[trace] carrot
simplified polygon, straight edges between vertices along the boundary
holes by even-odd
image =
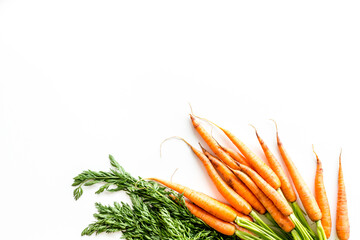
[[[238,170],[233,170],[234,174],[242,181],[243,181],[264,206],[279,226],[286,232],[291,232],[295,227],[294,223],[293,223],[289,217],[284,215],[278,210],[274,204],[260,189],[254,182],[254,181],[244,173]]]
[[[203,148],[203,151],[214,167],[223,177],[224,181],[237,193],[241,196],[257,211],[261,214],[265,214],[266,210],[265,208],[259,201],[255,196],[232,172],[227,166],[215,157],[213,156]]]
[[[325,188],[323,178],[323,171],[322,164],[318,156],[315,151],[313,145],[313,151],[316,157],[317,162],[317,166],[315,178],[315,198],[320,208],[322,215],[321,222],[325,232],[327,238],[329,238],[331,234],[331,217],[330,208]]]
[[[291,203],[296,201],[297,197],[295,192],[289,180],[282,167],[280,163],[273,154],[268,147],[264,141],[259,135],[257,129],[253,126],[251,125],[255,130],[256,135],[259,142],[268,161],[271,168],[279,178],[281,183],[281,189],[286,199]]]
[[[281,183],[279,179],[270,167],[267,165],[254,153],[242,142],[229,131],[223,128],[208,120],[204,119],[205,120],[214,125],[224,132],[224,133],[238,149],[244,156],[251,167],[263,177],[274,189],[278,189],[281,185]],[[193,122],[194,127],[196,123],[198,126],[199,124],[192,115],[190,115]],[[229,164],[225,161],[224,160],[225,164],[226,164],[232,168]],[[234,169],[240,170],[237,168],[233,168]],[[223,160],[222,158],[219,159]]]
[[[247,161],[244,156],[243,156],[238,152],[230,148],[228,148],[219,144],[220,147],[229,155],[235,160],[240,163],[242,164],[250,167],[250,165]]]
[[[238,165],[237,164],[217,143],[212,137],[200,124],[191,113],[190,116],[193,125],[195,129],[206,143],[215,154],[226,164],[235,169],[239,169]]]
[[[275,205],[279,210],[281,213],[287,216],[291,215],[293,212],[292,208],[290,206],[287,202],[285,198],[284,198],[273,188],[258,174],[255,171],[248,167],[244,165],[240,165],[241,169],[240,171],[241,171],[248,175],[262,191]]]
[[[289,155],[286,151],[279,137],[278,130],[277,126],[275,121],[276,128],[277,142],[279,151],[289,173],[294,184],[298,194],[307,214],[312,221],[316,222],[317,227],[317,231],[319,235],[320,240],[326,239],[326,235],[322,226],[321,222],[322,214],[313,194],[311,192],[309,188],[296,167],[294,163],[291,159]]]
[[[292,179],[293,182],[305,209],[309,217],[312,221],[316,221],[321,220],[322,216],[321,211],[315,199],[306,183],[299,172],[295,165],[286,151],[279,137],[278,131],[276,132],[277,136],[277,142],[279,151]]]
[[[235,220],[237,216],[236,211],[229,206],[205,194],[191,189],[182,185],[156,178],[150,178],[147,180],[152,180],[158,182],[175,191],[182,194],[190,200],[195,204],[216,217],[222,220],[227,222],[231,222]]]
[[[340,152],[339,163],[338,184],[337,208],[336,223],[336,229],[337,235],[340,240],[345,240],[349,239],[350,233],[350,228],[348,215],[347,200],[345,188],[345,184],[343,174],[341,160],[341,154]]]
[[[234,235],[236,230],[235,226],[232,224],[228,222],[226,222],[220,219],[215,217],[202,209],[193,204],[186,200],[185,199],[185,204],[189,211],[194,215],[202,220],[208,225],[217,231],[225,235]]]

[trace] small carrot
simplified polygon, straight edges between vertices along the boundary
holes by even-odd
[[[254,182],[253,180],[244,173],[238,170],[232,170],[237,177],[247,185],[247,186],[259,200],[264,206],[279,226],[286,232],[291,232],[295,227],[294,223],[293,223],[289,217],[284,215],[278,210],[274,204],[260,189]]]
[[[156,178],[148,178],[148,180],[156,181],[177,192],[182,194],[191,201],[198,206],[211,214],[216,217],[226,222],[232,222],[236,219],[237,215],[236,211],[229,206],[205,194],[191,189],[182,185]]]
[[[190,117],[193,125],[195,129],[210,148],[224,163],[235,169],[239,169],[238,165],[237,164],[217,143],[207,131],[201,125],[197,119],[191,114],[190,113]]]
[[[242,142],[229,131],[223,128],[208,120],[204,119],[205,120],[219,128],[220,130],[224,132],[224,133],[245,157],[247,161],[253,169],[261,175],[274,189],[278,189],[281,185],[281,183],[279,179],[270,167],[263,161],[254,153]],[[195,126],[195,124],[199,125],[198,121],[194,122],[195,118],[191,115],[194,127]],[[225,161],[223,162],[232,168],[239,170],[238,168],[234,168]],[[222,158],[219,159],[223,160]]]
[[[312,221],[316,222],[317,227],[317,231],[319,235],[320,240],[326,239],[326,235],[321,223],[322,214],[313,194],[311,192],[309,188],[296,167],[294,163],[291,159],[289,155],[286,151],[279,137],[278,130],[277,126],[275,121],[276,129],[277,143],[280,154],[284,162],[294,184],[298,194],[307,214]],[[307,232],[311,234],[311,230]]]
[[[275,173],[279,178],[281,183],[281,189],[286,199],[291,203],[296,201],[297,197],[295,192],[290,182],[281,165],[274,155],[270,150],[264,141],[259,135],[257,129],[253,126],[251,125],[255,130],[256,135],[259,142],[268,161],[270,166]]]
[[[322,216],[321,211],[314,197],[309,188],[296,167],[294,163],[286,151],[279,137],[278,130],[276,131],[277,137],[277,142],[279,151],[286,166],[293,182],[305,209],[309,217],[312,221],[316,221],[321,220]]]
[[[325,232],[327,238],[329,238],[331,234],[331,217],[330,208],[327,196],[323,179],[323,171],[322,164],[318,156],[315,151],[313,145],[313,151],[316,157],[317,162],[317,166],[315,178],[315,198],[320,208],[322,215],[321,222]]]
[[[338,189],[337,204],[336,225],[336,230],[339,240],[348,240],[350,235],[350,228],[348,214],[347,200],[345,188],[345,184],[343,174],[341,160],[341,154],[340,152],[339,162],[338,183]]]
[[[237,193],[241,196],[257,211],[261,214],[265,214],[266,210],[264,206],[263,206],[255,196],[233,173],[227,166],[215,157],[213,156],[203,148],[203,151],[214,167],[223,177],[224,181]]]
[[[290,206],[287,202],[285,198],[284,198],[273,188],[258,174],[255,171],[248,167],[240,164],[241,170],[239,171],[243,172],[249,176],[252,180],[262,191],[274,204],[279,210],[281,213],[287,216],[291,215],[293,212],[292,208]]]
[[[228,222],[226,222],[220,219],[215,217],[202,209],[193,204],[186,200],[185,199],[185,204],[189,211],[194,215],[202,220],[208,225],[217,231],[225,235],[230,235],[230,236],[235,234],[236,229],[234,225]]]

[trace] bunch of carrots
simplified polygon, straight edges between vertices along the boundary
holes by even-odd
[[[181,137],[172,137],[167,139],[176,138],[185,142],[203,164],[207,172],[217,189],[230,205],[225,204],[205,194],[172,182],[156,178],[150,178],[146,180],[155,181],[183,195],[187,199],[185,203],[189,211],[217,231],[226,235],[235,235],[244,240],[254,240],[258,239],[271,240],[291,239],[298,240],[324,240],[330,237],[332,224],[329,205],[324,185],[322,164],[314,150],[317,161],[317,167],[315,179],[315,197],[311,192],[280,140],[276,123],[276,131],[278,150],[289,174],[290,180],[278,160],[260,136],[254,126],[257,138],[269,164],[267,164],[253,152],[240,140],[229,131],[206,119],[190,114],[192,125],[210,149],[216,155],[213,155],[202,146],[198,150]],[[337,213],[336,220],[336,232],[339,240],[349,240],[350,229],[348,216],[346,195],[341,163],[341,153],[339,161]],[[205,130],[204,123],[208,124],[221,130],[239,151],[222,146],[216,141],[210,133]],[[316,232],[311,228],[305,216],[305,212],[310,220],[316,223]],[[304,212],[297,203],[297,193],[304,208]],[[271,224],[266,224],[259,215],[263,215]]]

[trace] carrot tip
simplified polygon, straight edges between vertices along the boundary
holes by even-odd
[[[188,102],[189,108],[190,106],[191,115],[194,115],[193,110],[193,109],[190,102]]]

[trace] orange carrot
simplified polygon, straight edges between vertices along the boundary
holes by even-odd
[[[348,240],[350,235],[350,228],[348,215],[347,200],[345,188],[345,184],[343,174],[341,162],[341,155],[340,153],[339,162],[338,184],[337,209],[336,222],[336,230],[339,240]]]
[[[234,159],[229,156],[217,143],[207,131],[202,127],[198,121],[194,116],[190,114],[190,117],[193,125],[196,130],[202,138],[216,155],[226,164],[231,167],[235,169],[239,169],[239,168],[237,164],[234,160]]]
[[[320,208],[322,215],[321,222],[327,238],[329,238],[331,234],[331,217],[330,208],[325,188],[323,178],[323,171],[322,164],[318,156],[315,151],[313,145],[313,151],[316,157],[317,161],[317,166],[315,178],[315,198]]]
[[[293,223],[289,217],[284,215],[278,210],[274,204],[260,189],[246,174],[242,172],[237,170],[233,170],[234,174],[242,181],[247,185],[247,186],[259,200],[265,207],[270,214],[276,222],[283,230],[287,232],[291,232],[295,227],[294,223]]]
[[[211,123],[216,126],[225,133],[225,134],[238,149],[244,156],[252,168],[262,176],[265,180],[267,182],[275,189],[277,189],[281,187],[281,183],[279,179],[272,169],[254,153],[242,142],[229,131],[215,124],[208,120],[204,119],[205,120]],[[191,114],[192,121],[194,126],[199,124]],[[234,169],[238,169],[239,168],[234,168],[225,161],[220,157],[219,158],[224,161],[224,163]]]
[[[219,144],[220,147],[235,160],[240,163],[242,164],[250,167],[249,163],[247,161],[244,156],[243,156],[238,152],[230,148],[228,148],[224,146],[222,146]]]
[[[220,219],[215,217],[202,209],[193,204],[186,200],[185,199],[185,204],[191,213],[202,220],[208,225],[217,231],[223,234],[228,235],[234,235],[236,230],[235,226],[232,224],[228,222],[226,222]]]
[[[321,210],[320,209],[314,197],[306,183],[299,172],[295,165],[286,151],[279,137],[278,130],[277,132],[277,142],[279,151],[291,177],[305,210],[312,221],[316,221],[321,220],[322,216]]]
[[[238,179],[226,165],[219,160],[204,149],[203,150],[204,152],[216,170],[222,175],[225,182],[237,193],[242,197],[257,211],[261,214],[265,214],[266,210],[264,207],[250,190]]]
[[[282,167],[280,163],[273,154],[268,147],[261,137],[259,135],[255,127],[253,126],[254,129],[258,140],[269,163],[270,166],[279,178],[281,183],[281,189],[286,199],[291,203],[296,201],[297,197],[295,192],[289,180]]]
[[[292,208],[290,206],[287,202],[285,198],[284,198],[273,188],[258,174],[255,171],[248,167],[244,165],[240,165],[241,169],[241,171],[248,175],[252,180],[262,191],[274,204],[279,210],[281,213],[287,216],[291,215],[293,212]]]
[[[205,194],[191,189],[182,185],[156,178],[148,178],[148,180],[152,180],[162,184],[171,189],[177,192],[182,194],[191,201],[198,206],[214,216],[224,221],[228,222],[232,222],[236,219],[237,215],[236,211],[229,206]]]

